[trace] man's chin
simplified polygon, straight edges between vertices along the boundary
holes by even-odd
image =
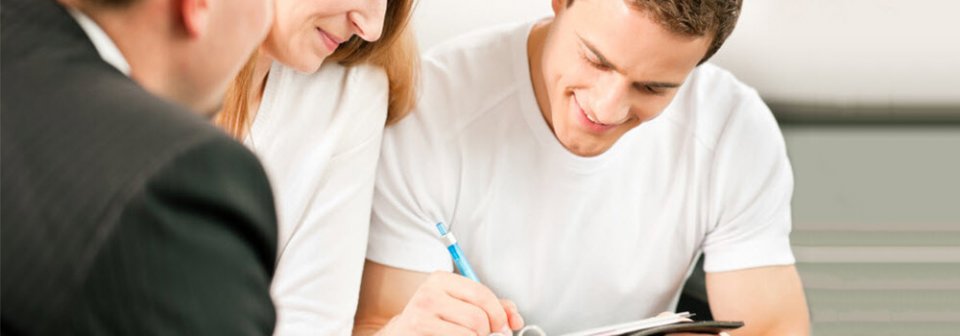
[[[603,154],[612,146],[607,144],[593,141],[571,141],[569,142],[563,142],[564,147],[572,154],[582,157],[594,157]]]
[[[596,134],[587,130],[579,129],[575,126],[570,128],[570,123],[564,123],[555,132],[555,137],[566,150],[572,154],[582,157],[592,157],[600,155],[608,151],[620,137],[619,129],[612,129],[607,134]]]
[[[607,149],[591,149],[593,150],[579,151],[570,151],[574,154],[578,156],[587,158],[599,156],[607,151]]]

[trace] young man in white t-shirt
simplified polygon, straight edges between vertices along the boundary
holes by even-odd
[[[740,1],[553,0],[554,18],[471,34],[433,50],[424,59],[422,96],[416,111],[384,134],[367,256],[355,333],[469,335],[520,327],[525,320],[555,334],[648,317],[675,308],[679,292],[700,253],[704,253],[707,288],[712,313],[716,319],[746,321],[738,335],[796,335],[809,333],[809,316],[789,243],[792,176],[782,137],[773,117],[756,92],[723,70],[703,62],[713,55],[732,30],[740,9]],[[453,274],[452,261],[434,226],[441,221],[455,232],[482,285]]]

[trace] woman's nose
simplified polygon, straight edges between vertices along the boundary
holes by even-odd
[[[381,37],[386,11],[386,0],[362,0],[359,4],[356,9],[349,12],[348,17],[350,23],[355,34],[366,41],[372,42],[377,40]]]

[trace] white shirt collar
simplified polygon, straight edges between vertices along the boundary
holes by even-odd
[[[91,41],[103,60],[114,67],[125,75],[130,76],[130,66],[121,52],[111,39],[99,26],[96,22],[78,10],[73,8],[67,7],[68,12],[71,14]]]

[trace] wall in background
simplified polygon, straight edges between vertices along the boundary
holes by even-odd
[[[927,336],[956,335],[960,327],[960,174],[960,125],[782,125],[795,176],[792,244],[811,310],[814,336],[900,335]]]
[[[960,10],[960,2],[945,0],[839,0],[761,1],[745,1],[739,26],[714,61],[726,67],[760,91],[767,99],[779,101],[827,103],[849,105],[947,105],[960,106],[960,42],[960,21],[956,18]]]

